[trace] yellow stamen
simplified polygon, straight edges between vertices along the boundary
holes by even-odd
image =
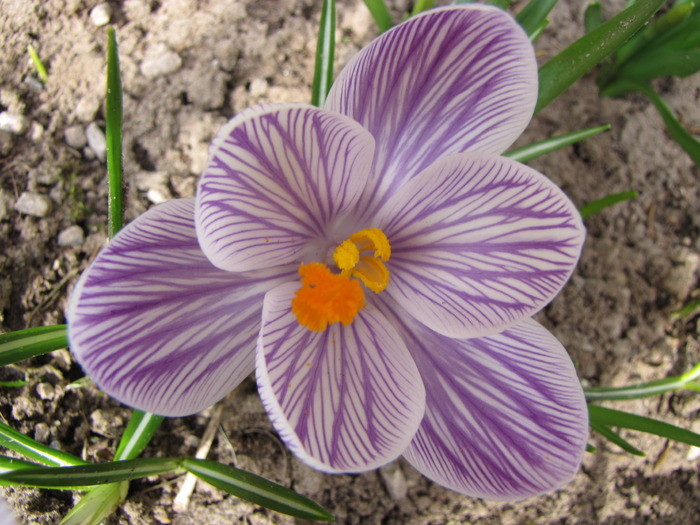
[[[387,261],[391,254],[391,247],[385,234],[378,227],[357,231],[335,249],[333,259],[340,273],[334,273],[323,263],[312,263],[300,266],[299,272],[302,285],[292,301],[292,311],[296,316],[299,323],[311,330],[322,331],[331,323],[341,322],[345,325],[350,324],[365,303],[363,290],[360,281],[369,289],[377,293],[383,291],[389,283],[389,272],[383,261]]]
[[[326,265],[319,263],[311,263],[300,267],[301,282],[303,286],[297,291],[292,303],[292,312],[296,315],[298,322],[311,330],[324,331],[329,323],[341,322],[345,325],[350,324],[359,311],[364,305],[364,294],[359,282],[331,272]]]

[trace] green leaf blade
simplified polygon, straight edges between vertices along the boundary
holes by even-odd
[[[532,0],[515,16],[516,20],[530,37],[543,24],[547,16],[554,6],[557,4],[558,0]]]
[[[0,366],[14,363],[26,359],[68,347],[67,333],[67,329],[66,325],[56,325],[32,328],[0,335]]]
[[[663,4],[665,0],[639,0],[629,7],[572,44],[541,67],[539,73],[539,92],[536,112],[539,112],[582,76],[609,55],[615,51],[634,35],[653,15]]]
[[[381,34],[393,26],[393,21],[384,0],[364,0],[366,5],[370,12]]]
[[[335,51],[336,4],[335,0],[324,0],[321,15],[316,54],[315,70],[312,91],[312,105],[322,107],[330,90],[333,80],[333,68]]]
[[[170,472],[179,469],[181,460],[172,458],[144,458],[114,462],[62,467],[45,467],[26,469],[0,475],[0,485],[20,484],[37,487],[61,487],[65,488],[83,486],[99,485],[118,482]]]
[[[134,459],[144,450],[155,432],[165,417],[134,410],[128,425],[123,434],[115,454],[115,461]]]
[[[107,55],[107,84],[106,107],[106,132],[108,177],[109,183],[108,212],[108,236],[113,238],[123,225],[122,180],[122,129],[123,109],[122,88],[117,44],[114,28],[110,27],[107,31],[108,36]]]
[[[88,464],[81,459],[66,452],[54,449],[38,442],[5,424],[0,422],[0,445],[26,457],[44,464],[57,467],[62,466],[74,466]]]
[[[639,194],[635,191],[628,191],[609,195],[591,202],[581,207],[579,212],[584,220],[595,214],[615,204],[637,197]]]
[[[603,125],[572,132],[556,136],[545,140],[512,150],[504,155],[519,162],[525,162],[583,140],[591,137],[610,129],[611,125]]]
[[[655,435],[695,446],[700,446],[700,435],[688,430],[663,422],[654,419],[596,405],[588,404],[591,425],[601,425],[631,429]]]
[[[188,459],[182,461],[183,468],[210,484],[233,495],[278,512],[304,519],[309,519],[319,521],[332,521],[333,517],[324,509],[314,502],[300,495],[289,489],[254,474],[229,466],[207,460]]]

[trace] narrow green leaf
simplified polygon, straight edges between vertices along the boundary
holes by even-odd
[[[206,482],[233,495],[278,512],[300,518],[321,521],[332,521],[333,517],[324,509],[314,502],[285,487],[248,472],[212,461],[186,458],[182,460],[182,467]]]
[[[0,381],[0,386],[5,387],[12,388],[16,388],[25,386],[28,382],[24,380],[16,380],[14,381]]]
[[[37,71],[37,74],[42,83],[46,83],[48,80],[48,75],[47,71],[36,50],[32,44],[29,44],[27,50],[31,60]]]
[[[26,457],[51,466],[83,465],[88,463],[81,459],[68,453],[51,448],[36,441],[21,433],[5,424],[0,421],[0,445]]]
[[[41,467],[42,465],[17,458],[13,458],[8,456],[0,455],[0,474],[7,472],[10,472],[22,469],[31,468]]]
[[[485,0],[484,3],[487,4],[497,7],[503,10],[507,10],[510,6],[511,0]]]
[[[536,112],[540,111],[550,103],[578,79],[609,55],[615,51],[639,30],[653,15],[661,6],[665,0],[638,0],[634,4],[572,44],[541,67],[539,73],[539,93]]]
[[[540,27],[553,7],[557,4],[558,0],[531,0],[515,17],[517,22],[521,25],[528,35],[530,35]]]
[[[393,25],[392,19],[384,0],[364,0],[381,34],[391,28]]]
[[[692,301],[680,309],[672,313],[671,316],[672,319],[685,319],[691,317],[697,311],[700,309],[700,298],[699,298]]]
[[[556,136],[549,139],[512,150],[504,155],[520,162],[526,162],[538,157],[552,152],[563,147],[570,145],[608,130],[612,127],[608,124],[604,125],[598,126],[568,133]]]
[[[700,168],[700,142],[691,135],[675,117],[671,110],[653,88],[647,85],[642,88],[642,91],[652,102],[662,118],[669,132],[673,138],[686,152],[691,158],[696,166]]]
[[[80,500],[61,521],[59,525],[98,525],[113,512],[114,509],[125,499],[128,489],[128,481],[118,483],[112,483],[95,487],[86,494]]]
[[[128,425],[123,434],[115,454],[115,461],[135,458],[142,452],[149,442],[155,432],[165,417],[143,412],[138,410],[134,410]]]
[[[596,200],[581,207],[579,211],[583,219],[585,219],[601,211],[606,208],[618,203],[638,196],[638,192],[634,191],[628,191],[615,194],[612,194]]]
[[[668,392],[686,388],[694,381],[700,377],[700,362],[693,369],[683,375],[632,385],[621,387],[591,387],[583,388],[587,401],[598,400],[622,400],[639,399],[653,396]]]
[[[651,434],[696,446],[700,446],[700,435],[688,430],[663,422],[642,416],[621,411],[607,408],[596,405],[590,404],[588,405],[591,424],[604,425],[625,428],[639,431]]]
[[[434,0],[417,0],[414,5],[411,16],[413,16],[427,10],[432,8],[434,5]]]
[[[589,33],[601,25],[602,21],[602,11],[600,3],[597,1],[588,4],[584,16],[584,22],[585,32]]]
[[[628,453],[645,458],[646,454],[632,445],[623,438],[608,427],[604,425],[591,423],[591,428],[608,440],[617,445]]]
[[[107,52],[107,84],[106,107],[106,128],[107,162],[109,185],[108,210],[109,219],[108,224],[108,234],[111,239],[121,228],[123,224],[121,148],[122,148],[122,121],[123,115],[122,102],[122,90],[118,51],[114,28],[110,27],[107,30],[108,39]]]
[[[594,453],[597,452],[597,448],[591,444],[589,442],[586,446],[586,452],[590,453]]]
[[[56,325],[32,328],[0,335],[0,366],[14,363],[26,359],[68,347],[66,325]]]
[[[321,15],[316,54],[315,70],[312,91],[312,105],[322,108],[333,81],[333,70],[335,46],[336,4],[335,0],[324,0]]]
[[[67,487],[97,485],[123,481],[165,473],[179,469],[182,460],[174,458],[142,458],[132,460],[62,467],[45,467],[26,469],[0,475],[0,485],[19,484],[38,487]]]
[[[534,31],[529,35],[529,39],[531,43],[532,43],[536,42],[539,37],[540,37],[544,30],[548,25],[549,24],[549,20],[548,19],[544,19],[540,24],[540,25],[536,27]]]
[[[664,76],[671,76],[686,77],[700,71],[700,49],[694,50],[679,50],[657,49],[640,55],[631,59],[618,70],[618,77],[622,80],[640,81],[644,82]]]

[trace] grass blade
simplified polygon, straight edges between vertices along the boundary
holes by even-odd
[[[324,509],[314,502],[285,487],[248,472],[212,461],[193,459],[182,459],[182,467],[196,476],[214,486],[229,493],[275,511],[300,518],[321,521],[332,521],[333,517]]]
[[[382,33],[390,29],[393,25],[392,19],[384,0],[364,0],[366,5],[370,12],[378,28],[380,33]]]
[[[688,430],[663,422],[642,416],[621,411],[607,408],[596,405],[588,404],[591,425],[602,425],[625,428],[639,431],[651,434],[696,446],[700,446],[700,435]]]
[[[597,400],[622,400],[639,399],[677,390],[686,388],[700,377],[700,362],[688,372],[681,375],[634,385],[619,387],[592,387],[584,388],[584,393],[588,401]]]
[[[106,107],[106,132],[108,177],[109,181],[108,219],[108,234],[111,239],[121,228],[123,224],[122,181],[121,151],[122,143],[122,120],[123,116],[122,99],[122,90],[117,43],[114,28],[110,27],[107,31],[108,36],[107,57],[107,84]]]
[[[36,441],[21,433],[5,424],[0,422],[0,445],[26,457],[44,464],[56,467],[83,465],[88,463],[81,459],[68,453],[51,448]]]
[[[541,67],[539,73],[539,92],[536,112],[540,111],[568,88],[572,84],[601,61],[619,48],[641,28],[665,2],[665,0],[639,0],[611,19],[596,28],[572,44]]]
[[[335,46],[336,4],[335,0],[324,0],[322,9],[316,54],[315,70],[312,91],[312,97],[311,102],[313,106],[322,107],[333,82],[333,70]]]
[[[412,16],[416,15],[422,12],[432,8],[434,5],[434,0],[417,0],[414,5],[411,15]]]
[[[48,73],[36,50],[32,44],[29,44],[27,50],[31,60],[37,71],[37,75],[42,83],[46,83],[48,80]]]
[[[553,7],[557,4],[558,0],[531,0],[515,17],[517,22],[521,25],[528,35],[532,35],[542,24]]]
[[[143,450],[147,445],[165,417],[134,410],[128,425],[123,434],[115,455],[115,461],[136,458]]]
[[[66,325],[56,325],[32,328],[0,335],[0,366],[14,363],[26,359],[68,347]]]
[[[611,125],[603,125],[560,135],[507,152],[505,156],[520,162],[525,162],[588,138],[610,129]]]
[[[646,454],[632,445],[619,435],[606,426],[595,423],[591,423],[591,428],[609,441],[617,445],[628,453],[645,458]]]
[[[13,471],[22,469],[31,468],[41,467],[42,465],[24,460],[7,456],[0,455],[0,474]]]
[[[583,219],[585,219],[615,204],[638,196],[638,192],[634,191],[628,191],[615,194],[612,194],[596,200],[581,207],[579,211]]]
[[[122,482],[98,486],[89,491],[70,511],[61,521],[59,525],[98,525],[125,499],[128,489],[128,482]]]
[[[26,469],[0,475],[0,485],[19,484],[38,487],[69,487],[98,485],[117,482],[169,472],[179,469],[182,460],[171,458],[143,458],[131,460],[63,467],[45,467]]]

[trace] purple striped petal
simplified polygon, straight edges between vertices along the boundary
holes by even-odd
[[[274,286],[296,278],[296,268],[279,268],[239,274],[222,271],[211,264],[199,248],[194,225],[194,199],[180,199],[151,209],[124,228],[98,256],[81,278],[72,296],[68,313],[70,345],[79,362],[101,389],[124,403],[148,412],[171,416],[188,415],[210,406],[228,393],[253,370],[256,337],[259,329],[264,294]]]
[[[374,144],[372,137],[359,125],[346,117],[304,105],[268,105],[258,110],[249,110],[233,120],[220,131],[213,143],[208,164],[199,182],[196,215],[197,230],[203,251],[216,267],[232,271],[245,271],[275,266],[301,260],[323,260],[329,247],[328,240],[337,224],[339,217],[353,207],[364,188],[369,174]]]
[[[569,482],[579,469],[588,436],[588,414],[583,391],[570,358],[559,342],[542,326],[529,319],[499,334],[485,338],[461,339],[446,338],[416,323],[404,314],[402,318],[388,315],[388,309],[399,312],[394,304],[381,310],[397,325],[421,372],[427,394],[425,418],[404,456],[419,471],[439,484],[469,496],[494,500],[520,500],[553,490]]]
[[[392,275],[387,291],[400,305],[433,330],[450,337],[473,337],[491,334],[532,315],[550,301],[566,282],[579,258],[585,234],[579,213],[563,192],[544,176],[526,166],[505,158],[479,153],[466,153],[443,159],[410,181],[383,206],[377,217],[377,226],[383,229],[392,245],[392,255],[388,265]]]
[[[260,395],[276,429],[292,451],[312,467],[329,472],[360,472],[376,468],[398,457],[408,444],[423,416],[425,393],[418,371],[400,336],[379,312],[369,307],[362,310],[350,325],[333,324],[322,332],[313,332],[300,325],[290,310],[290,304],[298,285],[289,282],[266,294],[263,312],[263,323],[257,351],[256,368]]]
[[[337,78],[329,94],[326,108],[352,117],[368,129],[376,139],[376,176],[368,193],[380,199],[442,157],[459,152],[474,151],[501,153],[521,134],[532,116],[537,98],[537,69],[534,51],[525,33],[507,13],[489,6],[470,5],[432,10],[412,18],[382,35],[357,54]]]

